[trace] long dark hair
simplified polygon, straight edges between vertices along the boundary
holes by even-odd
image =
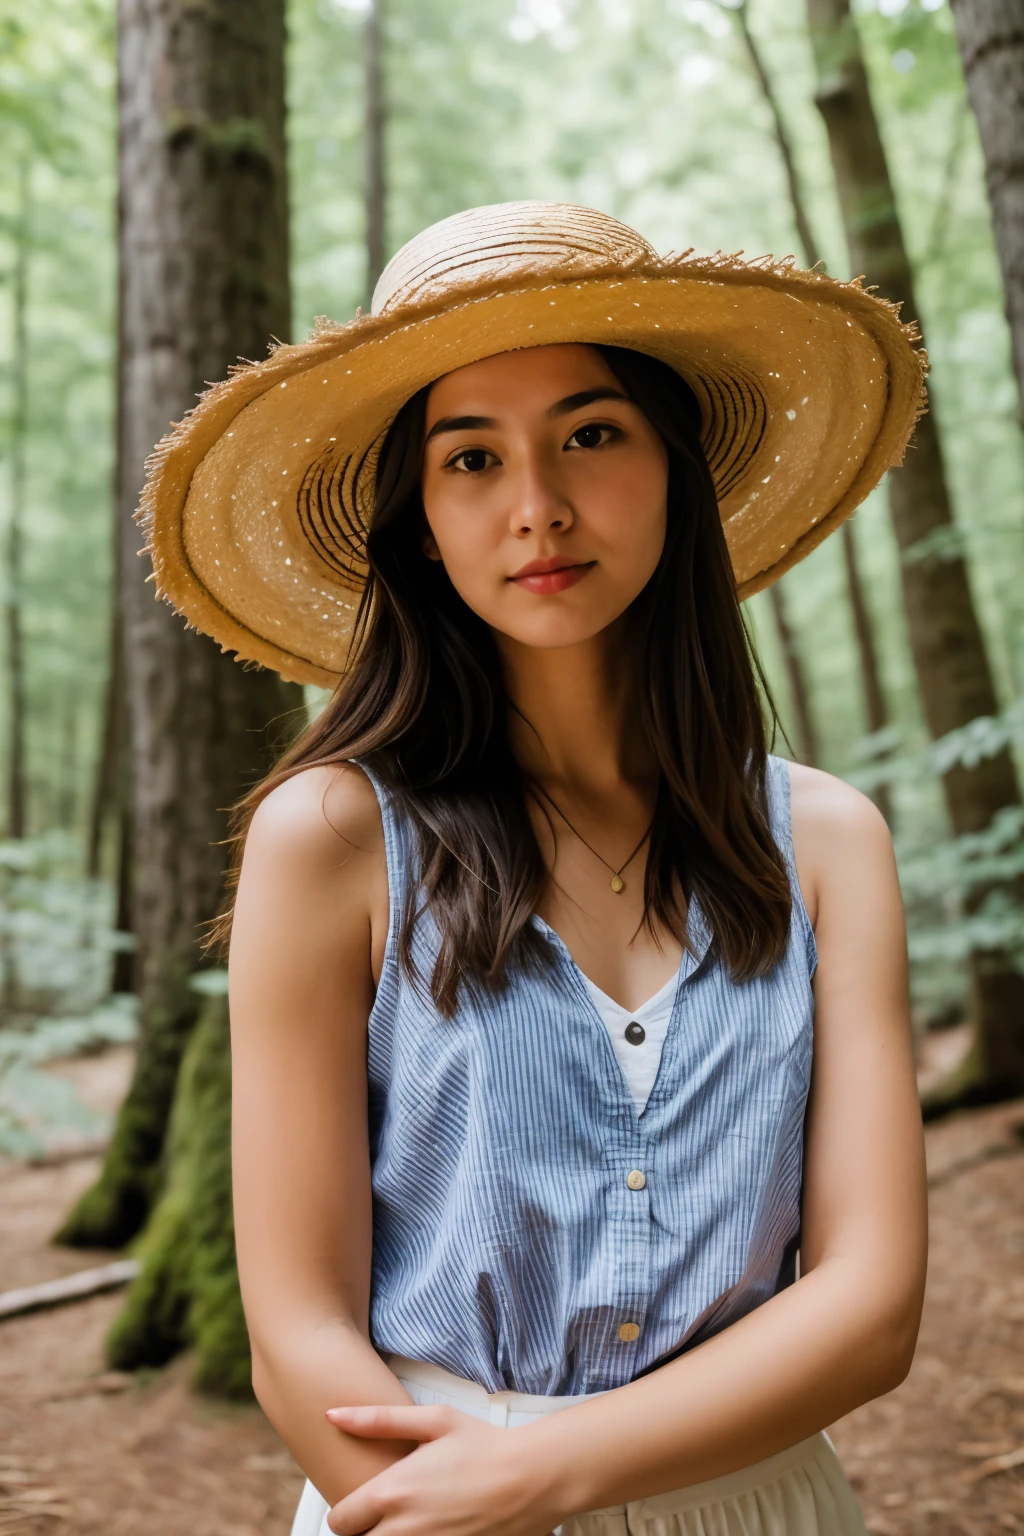
[[[549,964],[547,940],[531,921],[549,877],[527,810],[527,785],[510,749],[508,702],[495,642],[486,624],[459,598],[441,563],[427,559],[421,547],[426,526],[420,490],[427,389],[403,406],[381,446],[367,553],[370,572],[358,613],[349,664],[328,706],[238,809],[239,842],[259,801],[284,778],[305,767],[360,759],[372,768],[416,828],[422,864],[422,885],[401,926],[400,955],[413,974],[413,936],[418,918],[429,911],[441,940],[428,986],[439,1012],[453,1015],[462,983],[499,988],[513,971]],[[711,476],[700,443],[700,409],[691,388],[668,366],[634,350],[596,348],[665,443],[669,464],[666,541],[656,570],[627,613],[627,649],[635,684],[636,722],[662,770],[645,869],[645,922],[687,944],[686,906],[696,896],[711,932],[713,950],[740,983],[772,968],[788,941],[791,895],[785,863],[771,835],[766,808],[766,736],[758,669],[741,616]]]

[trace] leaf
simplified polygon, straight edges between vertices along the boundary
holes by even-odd
[[[190,989],[205,996],[219,996],[226,995],[228,991],[228,971],[223,968],[212,968],[194,973],[190,979]]]

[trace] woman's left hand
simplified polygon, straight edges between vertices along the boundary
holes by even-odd
[[[356,1489],[330,1510],[327,1523],[336,1536],[448,1536],[546,1536],[566,1515],[554,1508],[552,1480],[525,1451],[517,1431],[494,1427],[446,1405],[403,1407],[351,1407],[328,1410],[327,1417],[339,1430],[362,1438],[418,1441],[417,1449]]]

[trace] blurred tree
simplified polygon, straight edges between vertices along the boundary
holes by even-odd
[[[951,540],[953,516],[935,415],[923,415],[904,465],[889,476],[890,509],[901,556],[901,575],[910,641],[927,722],[935,739],[999,711],[994,684],[962,554]],[[852,265],[888,300],[903,304],[904,318],[919,318],[910,266],[883,144],[873,107],[856,25],[847,0],[807,0],[807,14],[818,75],[816,101],[826,126]],[[964,1072],[942,1092],[949,1097],[983,1099],[1024,1092],[1024,979],[1011,953],[996,949],[973,955],[971,963],[975,1047]],[[999,811],[1022,803],[1013,760],[1007,746],[968,762],[959,759],[944,775],[943,786],[954,830],[959,836],[987,829]],[[978,907],[988,892],[980,884],[969,893],[968,907]]]
[[[112,595],[107,674],[101,706],[99,750],[90,803],[86,833],[86,873],[92,879],[101,875],[103,838],[106,822],[117,812],[119,781],[118,767],[121,742],[127,733],[126,713],[124,700],[122,612],[120,598],[115,578],[115,587]]]
[[[1021,0],[953,0],[952,9],[971,105],[977,119],[985,161],[987,186],[992,210],[996,246],[1002,270],[1015,369],[1020,393],[1021,419],[1024,426],[1024,148],[1024,5]]]
[[[387,115],[385,69],[385,23],[384,0],[372,0],[364,25],[364,199],[366,258],[365,308],[369,310],[374,288],[386,261],[387,186],[386,171],[386,127]]]
[[[86,876],[94,881],[102,875],[104,833],[109,823],[114,826],[116,855],[115,868],[116,901],[115,930],[121,941],[115,953],[110,989],[117,994],[136,991],[135,953],[127,941],[134,941],[132,906],[134,846],[131,748],[125,666],[124,627],[119,575],[120,560],[115,557],[106,679],[99,720],[100,740],[86,827]],[[121,529],[115,525],[115,538]]]
[[[889,723],[889,715],[881,680],[874,623],[869,610],[863,583],[860,577],[853,520],[848,520],[842,525],[841,540],[851,611],[859,661],[866,721],[869,734],[876,735],[886,729]],[[887,822],[892,823],[892,810],[888,785],[882,782],[873,792],[875,801]]]
[[[98,1181],[70,1213],[58,1240],[81,1246],[120,1246],[140,1231],[164,1182],[166,1129],[184,1048],[201,1003],[191,981],[201,964],[200,938],[221,902],[227,808],[268,766],[268,725],[283,736],[302,715],[302,690],[265,671],[243,668],[154,599],[133,517],[148,451],[209,381],[223,377],[239,357],[260,358],[272,336],[287,337],[290,322],[283,78],[284,0],[212,0],[199,8],[164,0],[120,0],[118,12],[120,334],[118,490],[126,684],[130,707],[134,793],[134,917],[138,944],[141,1032],[136,1071]],[[136,1339],[136,1359],[149,1358],[144,1333]]]
[[[817,766],[820,760],[818,741],[814,723],[807,680],[799,648],[793,630],[780,582],[775,582],[767,591],[776,627],[791,698],[797,743],[797,757],[808,766]]]
[[[745,48],[769,113],[784,172],[798,238],[806,266],[813,268],[822,261],[781,105],[760,48],[750,27],[749,0],[742,0],[735,10]],[[888,714],[881,682],[874,628],[859,572],[852,520],[845,521],[841,530],[847,592],[852,616],[868,732],[876,734],[888,725]],[[795,703],[801,694],[806,698],[807,691],[795,646],[785,637],[786,619],[780,594],[775,600],[777,624]],[[801,732],[808,743],[814,742],[813,727],[808,705],[796,705]],[[873,794],[887,822],[892,822],[892,811],[888,786],[882,783]],[[814,748],[803,760],[813,765],[818,758]],[[769,590],[774,596],[779,584]]]
[[[15,255],[12,286],[13,336],[12,361],[12,401],[10,444],[10,494],[7,523],[4,610],[7,652],[8,709],[7,790],[7,836],[21,840],[27,834],[26,733],[26,700],[23,611],[23,553],[29,409],[28,338],[27,318],[30,251],[30,161],[24,153],[19,162],[19,204],[14,236]]]

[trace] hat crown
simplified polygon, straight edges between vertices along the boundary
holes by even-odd
[[[435,223],[406,243],[387,264],[375,287],[370,312],[377,315],[444,294],[450,290],[491,281],[507,282],[519,272],[533,278],[547,270],[563,269],[574,260],[618,264],[657,253],[636,231],[610,215],[582,206],[551,201],[531,200],[487,205],[462,211]]]

